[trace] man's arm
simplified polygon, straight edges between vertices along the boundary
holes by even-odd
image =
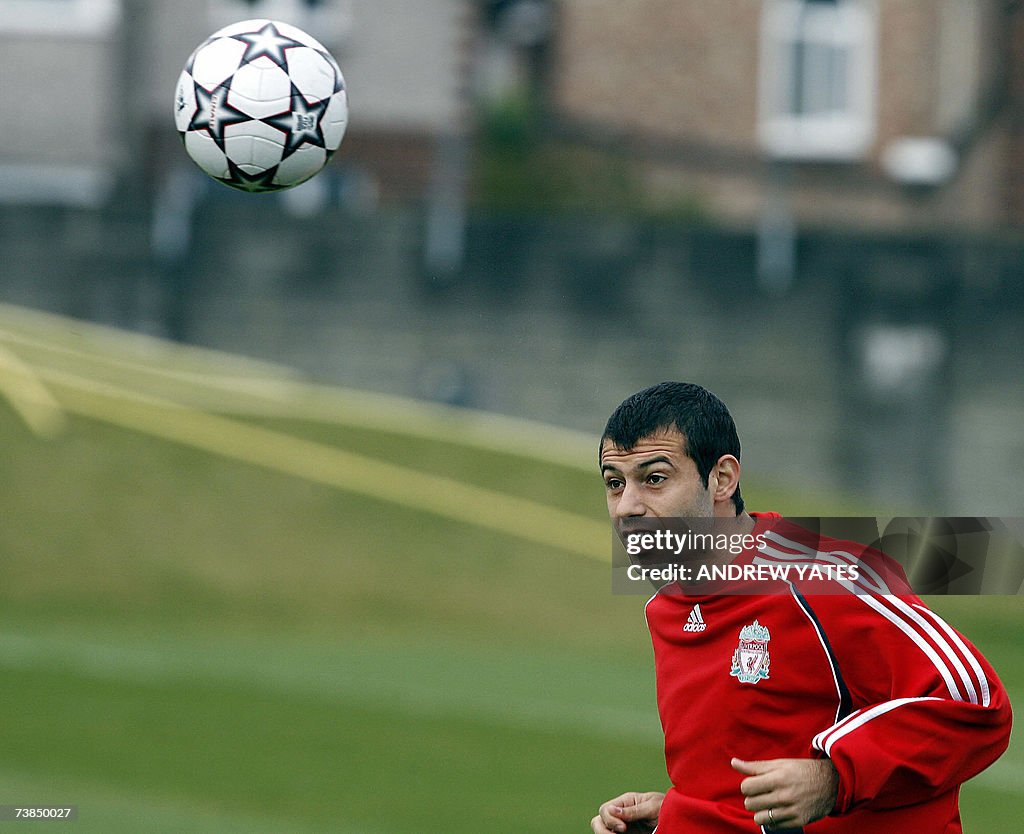
[[[628,792],[601,804],[597,815],[591,821],[593,834],[628,834],[632,832],[651,832],[656,825],[665,794],[657,792]]]
[[[839,671],[852,696],[853,711],[813,738],[809,755],[831,759],[839,776],[835,813],[842,813],[863,804],[876,808],[894,808],[926,801],[953,789],[994,762],[1007,747],[1012,716],[1008,696],[993,669],[977,649],[914,596],[866,595],[810,599],[836,653]]]

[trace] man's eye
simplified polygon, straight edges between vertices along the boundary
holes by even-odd
[[[649,483],[654,485],[659,484],[667,480],[667,476],[660,474],[655,473],[650,475],[647,479]]]
[[[622,480],[616,479],[609,479],[605,481],[606,489],[614,491],[621,488],[623,484]]]

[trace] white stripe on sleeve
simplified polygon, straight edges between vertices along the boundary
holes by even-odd
[[[929,697],[914,697],[897,699],[879,704],[867,709],[853,713],[842,721],[815,736],[812,742],[812,746],[830,756],[833,745],[842,738],[870,721],[893,710],[910,703],[930,701],[941,701],[941,698]]]

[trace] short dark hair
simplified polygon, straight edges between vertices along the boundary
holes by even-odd
[[[609,418],[601,438],[601,446],[607,439],[619,449],[630,450],[642,439],[663,430],[674,428],[682,434],[685,454],[694,462],[703,483],[707,487],[711,469],[723,455],[730,454],[740,459],[740,443],[734,421],[726,406],[716,395],[696,383],[662,382],[634,394],[622,402]],[[743,511],[744,503],[738,483],[732,498],[737,514]]]

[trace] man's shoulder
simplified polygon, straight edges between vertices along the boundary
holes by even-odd
[[[850,592],[886,595],[914,595],[901,564],[871,544],[878,533],[867,527],[860,531],[855,528],[855,520],[851,520],[852,532],[859,538],[840,538],[825,532],[820,519],[792,519],[774,515],[763,522],[758,518],[761,535],[759,539],[758,558],[782,565],[806,565],[819,569],[812,574],[816,579],[839,580]]]

